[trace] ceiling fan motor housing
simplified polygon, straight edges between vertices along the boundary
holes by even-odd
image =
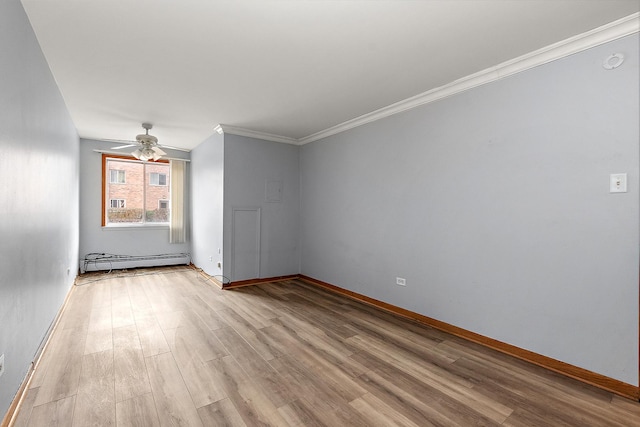
[[[146,134],[140,134],[136,136],[136,140],[140,143],[144,145],[153,145],[157,144],[158,140],[155,136]]]

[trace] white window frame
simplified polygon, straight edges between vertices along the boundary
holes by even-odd
[[[108,220],[108,209],[116,209],[111,207],[111,200],[117,199],[108,199],[105,197],[108,185],[115,184],[123,184],[121,183],[111,183],[111,170],[118,170],[124,172],[127,170],[108,168],[109,161],[137,163],[145,164],[145,169],[147,163],[131,157],[114,155],[103,153],[103,168],[102,166],[103,191],[102,206],[103,210],[102,221],[101,221],[103,229],[151,228],[157,227],[164,228],[170,227],[171,221],[171,215],[167,221],[160,222],[146,221],[146,207],[143,207],[142,222],[120,222],[110,223]],[[154,173],[167,176],[165,186],[170,187],[169,173],[149,172],[145,171],[142,176],[150,180],[150,174]],[[146,204],[146,196],[147,186],[151,186],[150,181],[147,183],[143,183],[143,200]],[[165,164],[170,168],[170,162],[156,162]]]

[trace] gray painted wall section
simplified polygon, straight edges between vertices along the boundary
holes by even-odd
[[[291,145],[266,141],[229,134],[224,134],[224,257],[223,270],[228,278],[231,273],[231,219],[234,208],[260,208],[261,226],[260,247],[260,277],[274,277],[299,273],[299,200],[300,194],[299,179],[299,147]],[[267,184],[280,182],[282,190],[280,202],[269,202]]]
[[[639,238],[638,145],[639,137],[638,36],[630,36],[452,97],[301,147],[301,273],[398,306],[638,386],[638,250]],[[629,173],[629,193],[609,194],[609,173]],[[626,54],[626,62],[614,71],[603,70],[602,61],[614,51]],[[396,277],[406,278],[406,287],[396,286]]]
[[[109,142],[81,139],[80,146],[80,237],[79,260],[89,253],[107,253],[119,255],[152,255],[182,253],[189,253],[191,247],[189,237],[185,243],[179,244],[169,244],[169,226],[110,228],[102,226],[102,154],[93,150],[107,150],[120,144]],[[190,204],[189,198],[190,192],[189,163],[187,163],[186,180],[185,205],[188,211]],[[189,153],[165,149],[169,157],[189,159]],[[187,210],[186,217],[191,216]]]
[[[193,263],[204,270],[207,274],[217,276],[221,280],[222,270],[216,265],[223,260],[223,205],[224,183],[224,136],[219,134],[215,133],[191,151],[192,197],[192,224],[193,228],[192,247],[192,255]]]
[[[5,354],[5,371],[0,380],[0,419],[4,416],[27,373],[37,351],[71,287],[76,274],[78,246],[78,136],[73,124],[21,4],[18,0],[5,0],[0,2],[0,180],[0,234],[0,354]]]

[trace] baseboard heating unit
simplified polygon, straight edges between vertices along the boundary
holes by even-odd
[[[146,267],[166,266],[183,264],[189,265],[191,261],[191,256],[187,253],[161,254],[157,255],[141,255],[137,256],[127,255],[120,255],[105,253],[91,253],[84,256],[80,261],[80,272],[83,273],[93,271],[128,269]]]

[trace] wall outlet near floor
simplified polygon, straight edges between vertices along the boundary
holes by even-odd
[[[223,263],[219,262],[218,261],[217,266],[220,270],[222,268],[222,264]]]
[[[211,261],[213,261],[213,257],[211,256],[209,256],[209,261],[213,262]]]
[[[403,278],[397,277],[396,280],[396,284],[400,286],[406,286],[406,280]]]
[[[0,378],[4,372],[5,365],[4,360],[4,354],[0,355]]]

